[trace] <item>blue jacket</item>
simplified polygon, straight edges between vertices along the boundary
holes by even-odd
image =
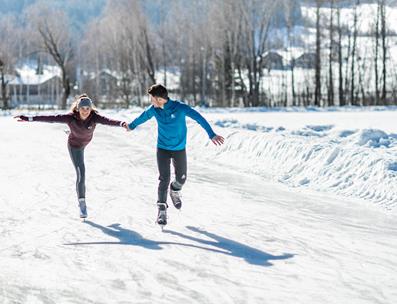
[[[169,99],[164,105],[164,108],[155,108],[153,105],[149,107],[138,117],[128,125],[130,129],[135,129],[138,125],[142,124],[154,116],[156,118],[158,126],[158,134],[157,147],[162,149],[176,151],[185,149],[186,145],[187,126],[185,117],[187,116],[193,119],[203,127],[207,133],[210,139],[216,135],[207,121],[196,111],[189,106],[180,102]]]

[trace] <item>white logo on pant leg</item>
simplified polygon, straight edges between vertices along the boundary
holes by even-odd
[[[181,176],[181,179],[185,179],[186,178],[185,174]]]

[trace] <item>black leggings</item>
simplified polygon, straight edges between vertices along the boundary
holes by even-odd
[[[181,190],[183,185],[186,181],[187,167],[187,163],[186,150],[174,151],[157,148],[157,161],[159,173],[158,199],[158,201],[166,203],[167,199],[167,194],[171,175],[170,168],[171,158],[175,171],[175,180],[171,184],[172,190]]]
[[[84,148],[75,148],[68,145],[68,148],[70,156],[76,171],[77,176],[76,183],[76,190],[78,199],[83,198],[85,198],[85,175],[84,154]]]

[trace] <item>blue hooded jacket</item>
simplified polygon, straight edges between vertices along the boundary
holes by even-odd
[[[135,129],[138,125],[142,124],[154,116],[156,118],[158,126],[158,134],[157,147],[162,149],[176,151],[185,149],[186,145],[187,126],[185,117],[187,116],[193,119],[203,127],[207,133],[210,139],[216,135],[207,121],[196,111],[189,106],[181,102],[169,99],[164,105],[164,108],[156,108],[152,105],[146,109],[143,113],[128,125],[130,129]]]

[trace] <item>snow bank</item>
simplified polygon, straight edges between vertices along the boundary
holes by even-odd
[[[386,210],[391,210],[397,206],[397,134],[374,128],[352,129],[343,128],[337,122],[335,126],[331,124],[307,125],[296,129],[281,125],[286,121],[280,121],[280,126],[264,125],[260,122],[244,123],[237,118],[214,120],[218,132],[226,136],[227,140],[225,145],[216,149],[208,149],[209,143],[203,144],[202,130],[192,124],[190,141],[189,145],[194,147],[190,153],[198,159],[202,159],[203,155],[227,166],[254,173],[285,184],[291,187],[298,187],[333,193],[349,197],[366,199],[377,204]]]

